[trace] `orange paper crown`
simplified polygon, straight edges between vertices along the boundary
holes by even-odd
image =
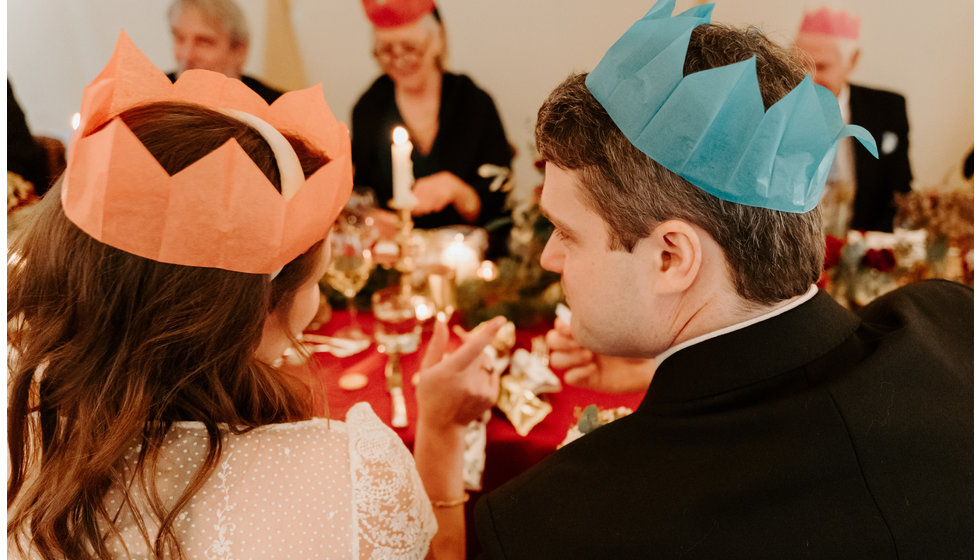
[[[70,143],[62,192],[62,206],[69,219],[94,239],[124,251],[160,262],[260,274],[273,274],[325,237],[353,188],[349,137],[345,126],[337,122],[323,98],[320,86],[288,92],[269,105],[239,80],[206,70],[188,70],[174,84],[141,53],[125,33],[121,33],[109,63],[83,93],[80,124]],[[283,133],[298,137],[331,159],[295,189],[282,195],[233,138],[175,175],[169,175],[117,115],[130,107],[160,101],[192,103],[233,115],[243,113],[257,117]]]

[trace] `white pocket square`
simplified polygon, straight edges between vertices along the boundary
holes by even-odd
[[[892,131],[885,131],[882,136],[880,145],[880,149],[883,155],[891,154],[897,148],[899,140],[898,135]]]

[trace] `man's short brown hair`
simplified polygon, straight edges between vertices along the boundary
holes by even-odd
[[[606,223],[613,249],[631,251],[639,240],[648,236],[657,223],[678,218],[704,229],[723,248],[737,293],[750,301],[767,304],[802,294],[819,278],[824,258],[824,243],[819,208],[800,214],[741,205],[713,197],[657,163],[630,143],[585,85],[585,74],[572,75],[557,87],[540,108],[535,132],[537,147],[543,158],[561,168],[580,172],[584,199]],[[718,24],[704,24],[693,29],[684,67],[684,75],[734,63],[756,56],[758,77],[764,104],[767,108],[790,92],[804,78],[805,70],[791,52],[774,44],[756,29],[741,30]]]

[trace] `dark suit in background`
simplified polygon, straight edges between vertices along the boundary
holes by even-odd
[[[875,159],[868,151],[856,147],[853,139],[847,139],[853,146],[856,184],[851,229],[859,230],[892,231],[895,213],[894,194],[910,192],[912,176],[908,156],[909,142],[908,138],[909,128],[904,97],[896,93],[850,84],[850,123],[865,127],[873,136],[879,148],[879,159]]]
[[[238,78],[247,86],[262,97],[268,104],[272,104],[276,99],[285,92],[273,88],[252,77],[243,75]],[[171,72],[166,75],[172,82],[176,81],[177,76],[175,72]]]
[[[30,131],[26,118],[13,92],[11,83],[8,77],[7,84],[7,170],[14,172],[33,185],[35,194],[41,196],[47,191],[51,181],[43,147],[39,144]]]

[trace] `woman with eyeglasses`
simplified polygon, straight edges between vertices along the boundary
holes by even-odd
[[[492,188],[494,177],[483,177],[477,170],[485,163],[509,169],[513,153],[492,99],[467,76],[445,71],[446,34],[433,0],[362,0],[365,11],[373,26],[374,40],[373,54],[384,74],[375,81],[354,106],[352,120],[352,151],[356,185],[371,187],[383,207],[392,197],[391,143],[393,128],[403,126],[408,130],[413,147],[412,159],[415,181],[413,192],[418,201],[413,210],[415,227],[429,228],[461,224],[484,225],[504,215],[505,193],[499,189],[500,181]]]

